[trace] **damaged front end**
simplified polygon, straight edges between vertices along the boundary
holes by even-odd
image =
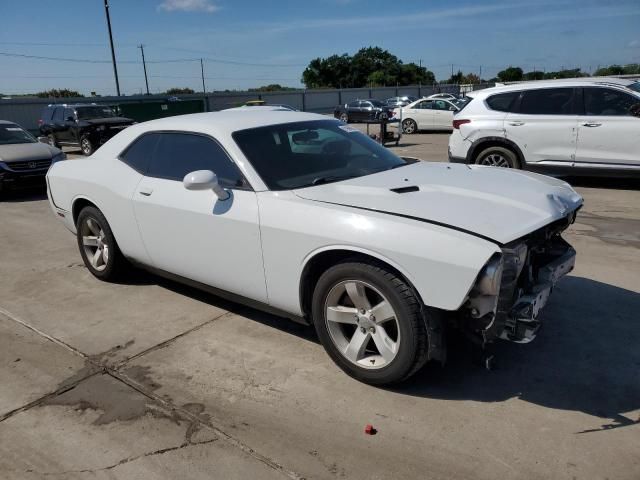
[[[540,312],[547,302],[556,282],[574,268],[576,252],[560,235],[575,219],[575,212],[501,248],[502,252],[493,256],[481,271],[462,308],[458,320],[459,327],[479,344],[484,345],[499,338],[519,343],[528,343],[534,339],[541,325],[539,317]]]

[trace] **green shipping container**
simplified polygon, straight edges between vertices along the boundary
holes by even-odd
[[[159,118],[187,114],[204,112],[204,100],[186,100],[184,101],[159,101],[139,103],[124,103],[116,105],[117,110],[120,116],[133,119],[138,122],[142,122]]]

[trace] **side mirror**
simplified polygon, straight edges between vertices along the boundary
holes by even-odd
[[[188,173],[183,180],[183,186],[188,190],[213,190],[219,200],[223,201],[228,199],[231,195],[224,188],[219,185],[216,174],[209,170],[199,170]]]
[[[68,116],[66,119],[66,121],[75,121],[74,117],[72,116]]]

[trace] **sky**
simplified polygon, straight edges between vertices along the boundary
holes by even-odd
[[[144,45],[151,94],[173,87],[190,87],[199,92],[202,86],[199,58],[204,58],[206,90],[243,89],[274,83],[299,88],[302,71],[313,58],[345,53],[352,54],[365,46],[381,46],[406,62],[420,62],[435,73],[438,80],[449,78],[452,69],[478,73],[482,67],[482,78],[490,78],[509,65],[520,66],[525,70],[553,70],[579,67],[588,72],[603,64],[640,62],[640,0],[448,0],[290,0],[108,0],[122,94],[142,93],[145,88],[139,45]],[[28,93],[53,88],[71,88],[83,93],[116,94],[103,0],[0,0],[0,94]],[[52,60],[13,55],[57,58]]]

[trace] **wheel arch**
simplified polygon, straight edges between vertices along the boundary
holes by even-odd
[[[305,319],[310,317],[313,292],[320,277],[327,269],[336,264],[348,260],[368,262],[383,266],[405,281],[414,292],[420,303],[424,305],[423,301],[410,276],[403,268],[391,260],[375,252],[357,247],[341,245],[321,248],[311,253],[304,259],[299,284],[299,295],[300,307]]]
[[[514,152],[522,169],[526,168],[526,163],[523,152],[516,143],[503,137],[496,136],[484,137],[473,142],[467,153],[466,162],[468,164],[474,164],[476,155],[486,148],[497,146],[508,148]]]
[[[73,199],[71,213],[72,211],[73,224],[76,225],[77,223],[78,217],[80,213],[85,207],[90,206],[94,207],[99,210],[102,211],[95,202],[88,198],[84,196],[79,196]]]

